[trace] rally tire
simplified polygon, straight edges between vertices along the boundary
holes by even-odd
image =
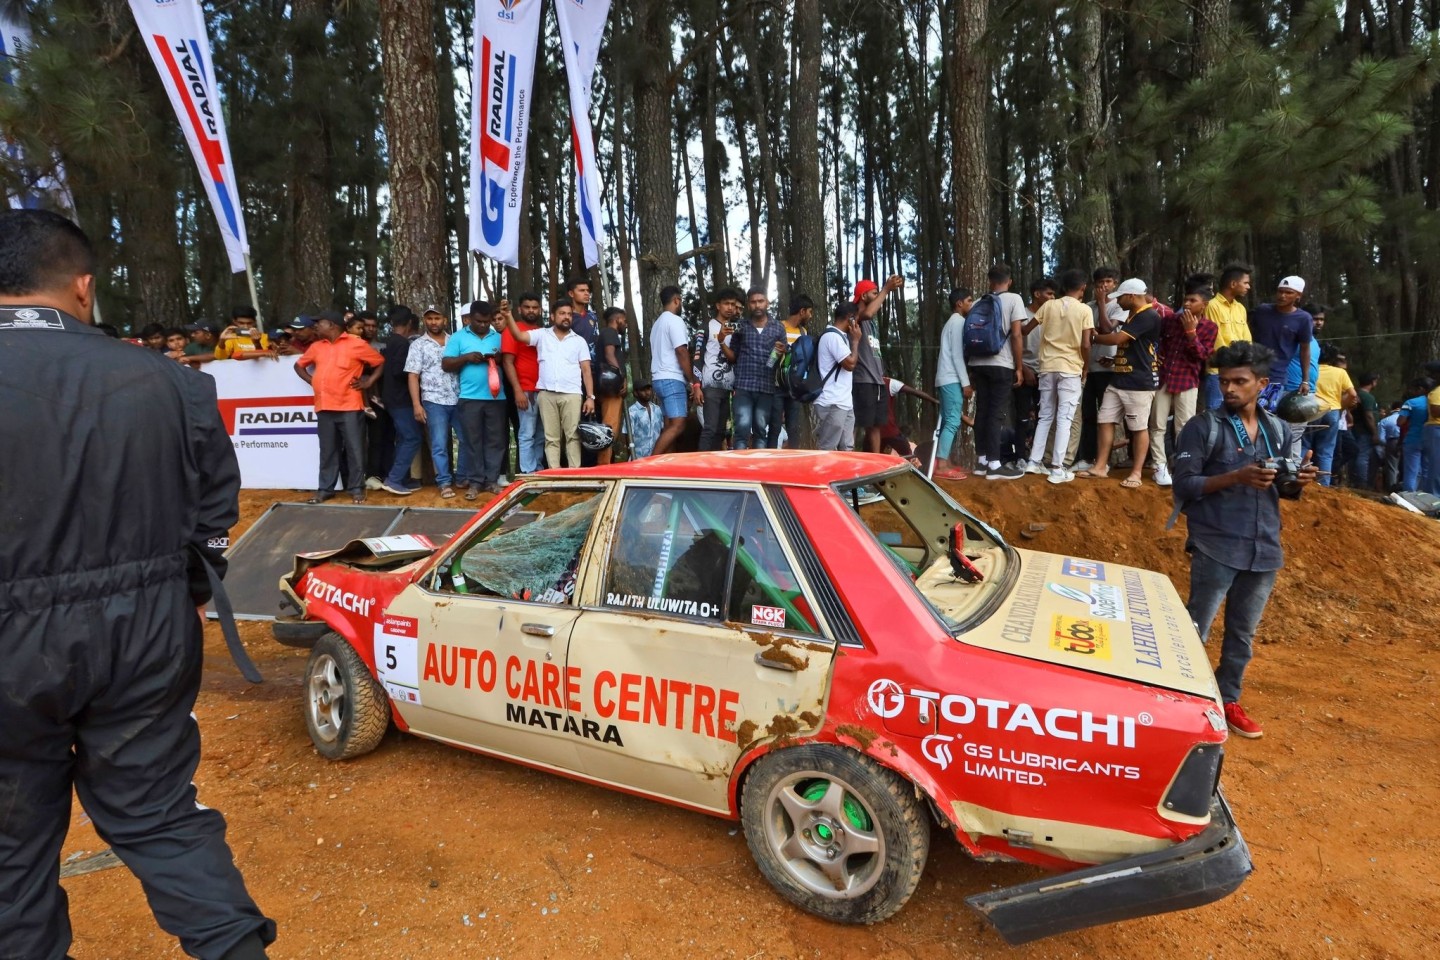
[[[318,752],[327,759],[342,760],[359,756],[374,750],[387,732],[391,716],[388,698],[362,659],[350,644],[336,633],[330,631],[315,643],[308,662],[304,684],[304,708],[307,729]]]
[[[301,649],[312,649],[318,640],[331,631],[325,622],[292,617],[277,617],[271,624],[272,637],[280,644]]]
[[[806,911],[832,921],[857,924],[877,923],[890,917],[907,902],[921,879],[929,851],[931,821],[909,782],[865,756],[840,747],[812,744],[775,751],[760,759],[746,777],[741,798],[741,820],[748,845],[760,871],[782,896]]]

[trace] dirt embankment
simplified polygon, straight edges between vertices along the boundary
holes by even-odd
[[[207,678],[197,707],[206,753],[196,778],[202,802],[226,812],[234,851],[258,901],[281,925],[274,958],[545,957],[858,957],[1395,958],[1440,957],[1436,864],[1440,862],[1440,635],[1440,525],[1342,492],[1317,490],[1285,508],[1287,561],[1266,616],[1246,688],[1246,704],[1266,728],[1265,740],[1229,742],[1223,779],[1255,858],[1257,871],[1237,895],[1208,908],[1090,930],[1011,951],[963,905],[962,896],[1034,877],[1033,870],[971,863],[951,840],[937,833],[924,880],[903,912],[874,928],[841,928],[795,911],[773,894],[755,868],[736,825],[394,734],[367,758],[343,764],[326,763],[311,749],[299,710],[304,653],[275,646],[261,623],[241,629],[268,682],[253,688],[238,677],[213,626],[207,634]],[[1163,570],[1187,593],[1183,527],[1164,532],[1170,498],[1152,486],[1129,492],[1111,480],[1054,487],[1031,476],[1016,482],[965,481],[950,487],[964,503],[1024,546]],[[67,879],[79,959],[180,957],[178,947],[154,925],[134,878],[119,868]],[[77,807],[63,857],[104,848]],[[245,496],[246,524],[275,499],[303,499],[303,494],[256,492]],[[465,507],[424,492],[403,501],[412,505]],[[1047,524],[1032,540],[1017,535],[1030,522]],[[387,494],[371,494],[371,503],[401,502]]]

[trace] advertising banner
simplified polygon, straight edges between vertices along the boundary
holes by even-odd
[[[218,221],[233,273],[245,271],[249,248],[219,96],[214,76],[211,49],[199,0],[130,0],[130,7],[176,113]]]
[[[213,361],[198,368],[215,379],[221,415],[239,460],[243,489],[315,489],[320,456],[312,390],[295,372],[292,360]]]
[[[518,266],[518,242],[532,84],[543,8],[541,0],[477,0],[474,28],[470,214],[470,249],[513,267]]]
[[[601,217],[600,185],[590,113],[593,79],[611,0],[555,0],[568,80],[577,178],[577,212],[586,267],[593,267],[599,263],[599,240]]]

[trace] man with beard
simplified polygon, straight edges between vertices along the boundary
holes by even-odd
[[[564,466],[579,467],[581,463],[579,428],[581,416],[595,412],[595,398],[589,348],[584,339],[572,330],[573,305],[569,297],[562,297],[552,304],[550,328],[524,330],[515,322],[507,301],[501,301],[500,310],[508,331],[517,342],[536,347],[538,362],[537,388],[540,416],[545,436],[545,455],[550,468],[560,468],[562,445],[565,452]]]

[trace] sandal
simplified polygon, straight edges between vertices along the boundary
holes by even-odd
[[[1109,475],[1108,472],[1104,474],[1096,473],[1088,469],[1077,473],[1076,472],[1075,476],[1086,479],[1107,479]]]
[[[366,502],[366,497],[365,493],[362,492],[358,493],[352,494],[351,499],[353,504],[362,504]]]
[[[1129,489],[1136,489],[1142,487],[1142,482],[1141,478],[1130,476],[1128,476],[1119,484],[1123,487]]]
[[[449,486],[441,488],[440,495],[442,499],[453,499],[456,495],[454,489]]]
[[[943,471],[937,471],[934,475],[934,479],[953,480],[961,480],[968,479],[970,475],[969,472],[961,468],[954,468]]]
[[[481,492],[479,486],[472,486],[466,493],[464,499],[468,501],[472,501],[477,500]]]

